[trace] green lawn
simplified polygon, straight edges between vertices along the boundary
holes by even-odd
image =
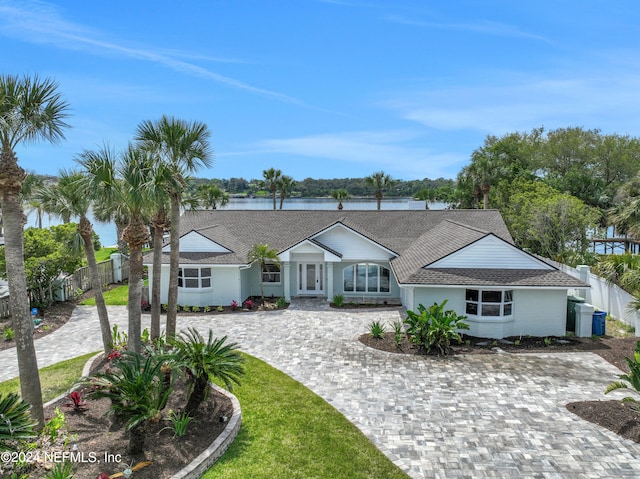
[[[334,408],[303,385],[258,359],[247,356],[246,373],[241,386],[234,387],[233,392],[239,399],[243,415],[242,429],[234,442],[222,458],[204,475],[202,479],[265,478],[311,479],[316,478],[338,479],[371,478],[404,478],[408,477],[377,449],[359,430]]]
[[[97,353],[90,353],[85,355],[65,361],[40,369],[40,377],[43,399],[46,402],[68,391],[71,385],[81,376],[83,368],[88,359]],[[18,377],[0,383],[0,394],[7,394],[11,392],[15,392],[20,393],[20,386]]]
[[[103,293],[106,305],[115,306],[120,306],[128,304],[128,284],[123,284]],[[95,298],[91,297],[81,302],[82,306],[83,305],[95,306]]]
[[[101,248],[101,249],[95,252],[96,262],[100,262],[109,260],[111,254],[119,252],[117,248]]]
[[[251,356],[246,356],[246,373],[241,386],[236,386],[233,391],[240,401],[243,414],[243,426],[235,441],[219,461],[201,477],[206,479],[223,478],[268,478],[309,479],[400,478],[404,479],[408,477],[388,459],[352,424],[329,404],[296,381],[265,363]],[[66,391],[80,375],[85,362],[93,354],[90,354],[41,369],[45,400],[49,400]],[[0,383],[0,394],[19,390],[18,379]]]

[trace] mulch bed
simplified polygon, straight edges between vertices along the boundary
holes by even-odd
[[[134,472],[133,477],[141,479],[166,479],[181,470],[210,445],[224,429],[227,423],[220,421],[221,416],[231,417],[233,409],[230,401],[227,397],[213,391],[201,406],[188,426],[186,434],[181,437],[175,437],[169,421],[165,419],[150,425],[146,438],[144,455],[130,456],[127,451],[129,441],[123,425],[112,415],[108,415],[110,399],[87,400],[87,410],[77,411],[63,405],[71,402],[64,399],[45,409],[45,417],[50,418],[57,406],[65,414],[66,428],[68,432],[69,445],[65,449],[62,444],[66,438],[57,439],[56,445],[59,451],[68,450],[76,443],[78,452],[84,453],[82,461],[75,460],[75,477],[94,478],[104,471],[110,475],[122,471],[126,468],[125,464],[132,466],[143,461],[152,461],[151,465]],[[163,416],[166,418],[171,410],[179,411],[186,403],[186,388],[183,381],[177,380]],[[43,477],[45,473],[43,468],[55,466],[50,460],[39,465],[40,470],[31,472],[32,477]],[[107,362],[101,361],[98,367],[104,367]]]
[[[449,355],[476,354],[496,354],[495,348],[514,354],[538,352],[576,352],[585,351],[597,354],[607,361],[626,373],[630,372],[625,357],[633,357],[633,353],[639,338],[635,337],[565,338],[549,338],[547,342],[542,338],[509,338],[505,341],[464,336],[462,344],[453,344]],[[627,439],[640,443],[640,412],[634,409],[631,404],[616,400],[572,402],[566,405],[567,409],[583,419],[602,426]],[[393,353],[417,355],[422,353],[403,336],[397,348],[393,332],[387,332],[382,339],[373,338],[369,333],[359,337],[359,341],[369,347]],[[629,390],[629,396],[633,396],[633,390]]]

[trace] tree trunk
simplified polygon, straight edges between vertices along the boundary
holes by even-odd
[[[381,210],[381,203],[383,196],[382,192],[380,191],[379,190],[376,194],[377,206],[377,210]]]
[[[180,219],[180,197],[174,193],[171,197],[170,224],[170,263],[167,312],[166,325],[166,334],[167,338],[175,337],[177,324],[178,275],[179,263],[179,241]]]
[[[274,186],[272,186],[271,189],[273,201],[273,210],[276,210],[276,187]]]
[[[204,400],[206,396],[208,384],[208,378],[194,378],[194,385],[193,390],[189,397],[188,401],[185,407],[185,411],[187,414],[192,416],[199,406]]]
[[[154,231],[153,238],[153,259],[151,293],[151,322],[150,335],[151,339],[157,339],[160,335],[160,323],[161,305],[160,294],[162,262],[162,247],[164,231],[166,227],[166,213],[164,207],[155,214],[152,226]]]
[[[33,322],[31,317],[24,262],[24,235],[23,228],[26,221],[21,204],[20,192],[25,176],[24,170],[18,165],[17,160],[13,151],[3,149],[0,160],[0,199],[5,229],[5,254],[10,296],[10,310],[15,336],[21,391],[22,398],[31,405],[30,415],[38,423],[37,428],[42,429],[44,425],[44,414],[41,387],[33,337]]]
[[[103,345],[105,354],[107,355],[112,351],[113,346],[110,323],[102,289],[102,283],[99,276],[95,255],[92,233],[92,226],[88,219],[84,216],[80,219],[78,230],[83,240],[91,282],[95,297],[97,312],[99,319]]]
[[[130,434],[129,441],[128,453],[131,455],[135,455],[140,454],[144,452],[144,447],[146,432],[146,425],[143,423],[136,426],[129,431]]]
[[[130,250],[130,256],[129,265],[130,269],[129,278],[128,301],[128,339],[127,350],[133,352],[140,353],[141,349],[141,298],[143,275],[142,247],[148,240],[148,231],[141,218],[137,217],[132,219],[131,224],[123,231],[123,238],[128,242]]]

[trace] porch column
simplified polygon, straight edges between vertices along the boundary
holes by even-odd
[[[332,300],[334,293],[333,294],[334,288],[334,284],[333,286],[334,281],[333,272],[334,263],[332,262],[328,262],[327,264],[326,262],[327,278],[327,300],[330,301]]]
[[[290,275],[291,265],[289,261],[282,262],[282,273],[283,275],[282,279],[284,282],[284,296],[286,301],[291,301],[291,294],[290,290],[291,288],[291,284]]]

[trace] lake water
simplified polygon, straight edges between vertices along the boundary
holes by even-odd
[[[337,209],[337,201],[331,198],[286,198],[283,204],[283,209],[290,210],[328,210]],[[273,208],[273,200],[269,198],[231,198],[229,204],[223,209],[228,210],[268,210]],[[381,209],[386,210],[408,210],[425,209],[425,201],[417,201],[410,198],[394,198],[382,200]],[[110,246],[117,243],[117,235],[115,225],[110,223],[106,224],[93,221],[93,229],[98,235],[103,246]],[[378,207],[375,199],[353,199],[343,202],[344,210],[374,210]],[[44,227],[60,224],[59,220],[44,215],[43,222]],[[30,214],[25,227],[36,226],[36,214]],[[429,204],[429,209],[444,209],[446,204],[433,202]],[[279,209],[279,197],[275,206]]]

